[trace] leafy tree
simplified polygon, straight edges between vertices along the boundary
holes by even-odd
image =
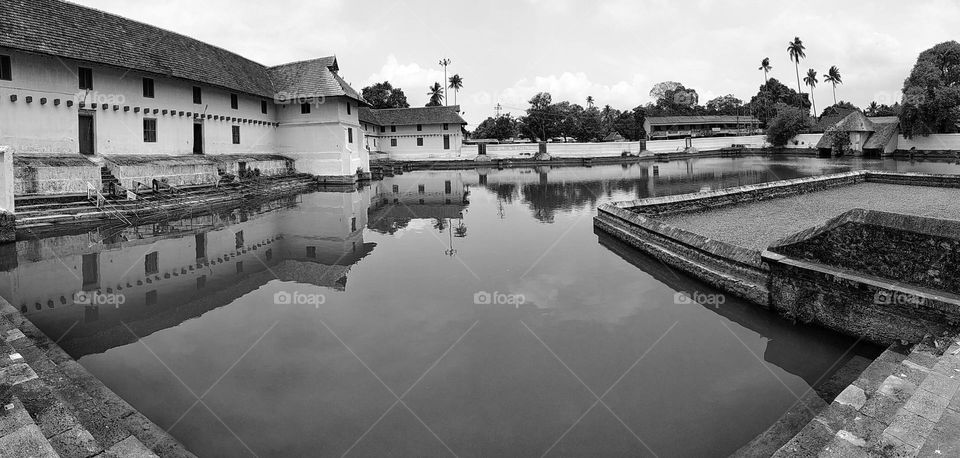
[[[760,87],[758,93],[752,97],[748,105],[750,110],[760,121],[764,125],[768,125],[770,120],[777,114],[777,105],[782,104],[801,107],[803,110],[808,111],[810,106],[810,102],[805,95],[796,92],[780,82],[775,78],[770,78],[765,84]]]
[[[909,138],[919,135],[924,136],[935,133],[957,133],[960,120],[960,43],[953,41],[940,43],[921,53],[909,76],[904,82],[900,125],[903,135]]]
[[[362,88],[362,96],[374,109],[393,108],[410,108],[406,98],[401,88],[395,88],[387,81]]]
[[[459,90],[463,87],[463,79],[459,74],[455,74],[449,78],[449,88],[454,89],[455,93],[455,106],[457,103],[457,98]]]
[[[775,117],[771,120],[767,128],[767,141],[776,147],[780,147],[784,146],[794,137],[808,128],[808,117],[804,110],[790,106],[781,103],[776,106],[777,113]]]
[[[817,77],[817,72],[812,68],[808,70],[808,71],[804,79],[805,84],[810,87],[811,91],[810,96],[813,108],[814,115],[816,113],[815,102],[813,96],[813,92],[818,82]]]
[[[791,61],[795,62],[795,66],[797,77],[798,93],[802,93],[802,88],[800,84],[799,67],[799,63],[801,59],[805,58],[805,47],[799,37],[795,37],[793,41],[788,43],[787,51]]]
[[[859,107],[856,106],[849,102],[840,100],[841,101],[824,109],[820,117],[834,116],[854,110],[861,111]]]
[[[643,125],[645,118],[645,110],[641,105],[629,111],[624,111],[619,113],[613,123],[613,129],[626,139],[630,141],[635,141],[645,138],[645,132]]]
[[[880,104],[873,100],[866,111],[869,116],[899,116],[901,111],[901,106],[899,102],[892,105]]]
[[[431,100],[425,105],[429,107],[438,106],[442,106],[444,97],[443,92],[444,88],[437,81],[431,86],[429,87],[427,95],[429,95]]]
[[[528,102],[530,106],[526,111],[527,115],[520,119],[521,128],[521,132],[524,136],[533,140],[540,140],[545,141],[554,136],[558,132],[557,125],[557,114],[554,106],[552,108],[552,98],[550,94],[546,92],[542,92],[533,96]]]
[[[705,106],[707,114],[724,115],[737,115],[743,105],[743,101],[730,94],[718,97],[717,97],[707,102]]]
[[[697,110],[699,100],[699,96],[695,89],[689,89],[677,82],[668,81],[659,83],[652,88],[649,95],[654,98],[656,107],[659,111],[661,115],[688,115],[695,114]]]
[[[835,104],[837,104],[836,93],[836,87],[838,84],[842,84],[842,78],[839,69],[835,66],[831,66],[827,73],[826,73],[824,77],[824,82],[832,83],[833,92],[833,96]]]
[[[478,125],[471,137],[479,139],[495,139],[501,141],[508,139],[518,137],[518,121],[509,114],[497,117],[489,117]]]

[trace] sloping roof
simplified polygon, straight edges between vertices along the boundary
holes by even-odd
[[[468,123],[459,115],[460,108],[458,104],[453,106],[425,107],[382,109],[361,108],[358,113],[361,122],[382,126],[397,125],[436,124],[459,124],[464,125]]]
[[[820,117],[817,121],[811,128],[811,132],[824,132],[838,123],[848,116],[852,112],[857,110],[846,108],[834,107],[835,114]]]
[[[842,120],[835,125],[837,129],[848,132],[871,132],[875,131],[875,126],[861,111],[853,111]]]
[[[625,140],[623,136],[618,132],[616,131],[612,131],[606,136],[601,140],[604,142],[610,142],[623,141]]]
[[[899,123],[899,117],[895,116],[877,116],[873,117],[868,117],[869,120],[876,125],[877,124]]]
[[[366,103],[359,94],[336,73],[339,67],[335,55],[316,59],[291,63],[268,68],[267,71],[273,83],[278,96],[287,100],[294,98],[317,97],[344,96]]]
[[[742,124],[755,123],[759,123],[759,120],[751,116],[666,116],[664,117],[646,117],[646,121],[653,125],[667,125],[690,124],[734,124],[738,123]]]
[[[0,0],[0,46],[76,60],[91,62],[195,81],[245,93],[274,98],[276,93],[270,69],[258,63],[226,50],[177,33],[94,9],[58,0]],[[343,95],[361,100],[360,96],[335,74],[336,58],[328,57],[316,61],[334,61],[334,71],[323,67],[319,77],[302,76],[311,80],[333,81],[338,84],[307,86],[311,88],[323,88],[331,92],[317,95],[332,96]],[[284,88],[304,89],[284,80]]]
[[[867,140],[863,145],[863,149],[884,149],[891,139],[899,133],[899,122],[882,122],[875,125],[875,131]]]
[[[820,138],[815,146],[816,149],[833,149],[833,140],[830,134],[837,130],[835,125],[828,128],[823,134]]]

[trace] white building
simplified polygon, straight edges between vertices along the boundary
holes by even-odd
[[[295,159],[296,170],[320,176],[350,177],[369,169],[357,110],[367,102],[339,76],[337,58],[329,57],[269,67],[201,41],[111,14],[56,0],[0,0],[0,145],[8,145],[13,154],[83,155],[100,164],[116,155],[145,155],[152,156],[220,154],[280,154]]]
[[[459,106],[441,106],[437,107],[426,107],[387,109],[360,108],[360,119],[365,135],[365,147],[369,153],[381,153],[394,160],[460,157],[463,140],[463,128],[467,123],[459,114]]]

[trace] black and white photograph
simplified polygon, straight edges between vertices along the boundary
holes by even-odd
[[[422,457],[960,458],[960,3],[955,0],[790,1],[780,0],[273,0],[0,0],[0,458]]]

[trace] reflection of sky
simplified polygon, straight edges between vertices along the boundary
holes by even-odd
[[[489,171],[487,186],[481,186],[474,171],[458,172],[471,187],[470,203],[463,219],[469,236],[457,239],[435,229],[433,219],[414,219],[394,235],[365,229],[362,240],[377,247],[350,267],[344,291],[301,283],[270,281],[233,302],[149,335],[142,341],[197,393],[205,391],[258,339],[263,338],[210,392],[206,402],[260,455],[341,455],[395,400],[364,365],[399,395],[417,382],[405,401],[460,456],[540,455],[595,401],[577,377],[599,395],[622,377],[605,400],[660,456],[729,454],[775,421],[814,380],[847,350],[852,340],[792,325],[752,306],[731,300],[720,309],[673,302],[676,290],[710,289],[648,261],[638,261],[599,243],[591,221],[598,203],[633,198],[647,192],[647,180],[652,178],[647,165],[627,167],[564,168],[545,171],[549,188],[541,184],[542,174],[519,170]],[[162,427],[169,427],[195,400],[139,342],[84,357],[80,362]],[[399,407],[389,413],[351,453],[357,455],[438,455],[446,451],[411,413]],[[556,448],[561,454],[639,454],[643,449],[609,412],[595,408]],[[171,432],[201,454],[243,455],[243,446],[207,411],[196,407]],[[767,159],[698,160],[690,170],[687,163],[657,163],[664,184],[675,178],[675,190],[716,184],[714,178],[745,163],[755,178]],[[293,290],[327,297],[322,306],[274,306],[273,293]],[[525,295],[525,306],[473,304],[477,291]],[[778,170],[822,170],[834,167],[814,159],[776,160]],[[516,197],[508,202],[496,190],[511,185]],[[663,340],[628,373],[624,374],[662,336]]]

